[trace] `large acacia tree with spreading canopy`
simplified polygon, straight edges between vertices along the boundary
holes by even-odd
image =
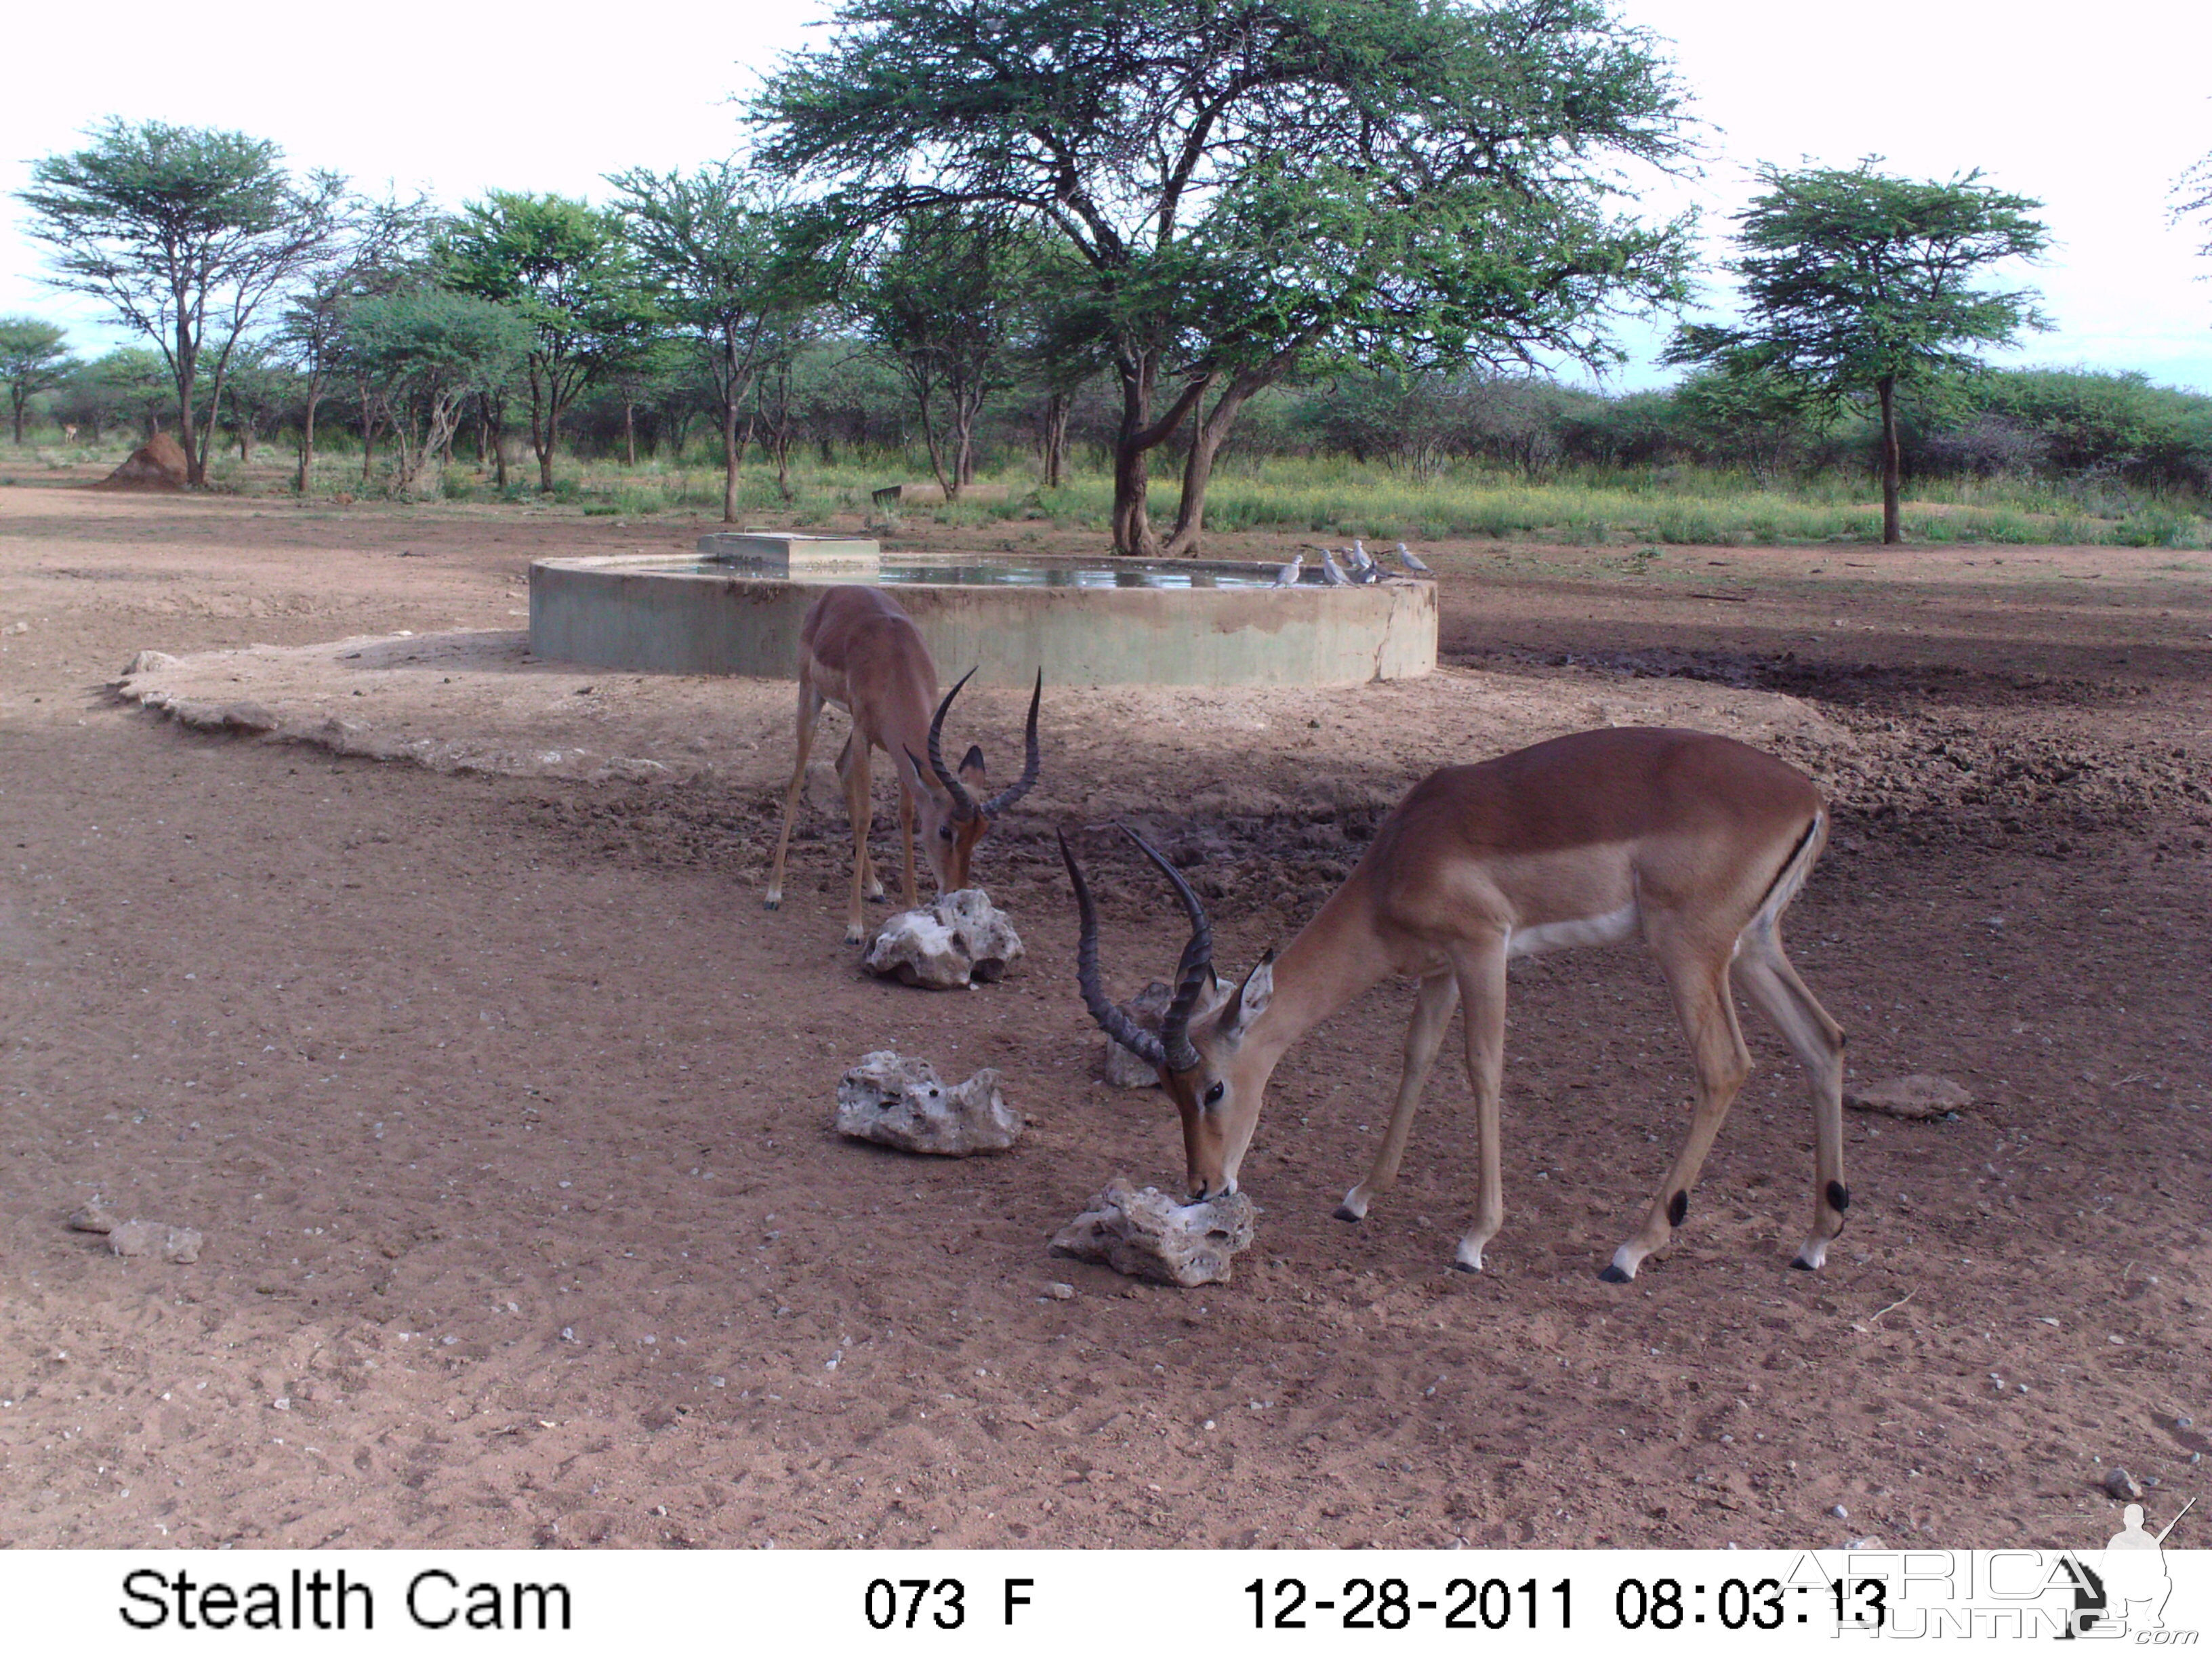
[[[190,483],[204,484],[212,429],[230,360],[259,310],[320,254],[334,233],[346,185],[339,175],[319,170],[298,184],[285,172],[279,147],[236,132],[110,118],[94,130],[86,148],[33,162],[33,185],[16,196],[30,210],[29,234],[52,250],[52,287],[98,299],[156,343],[170,368]],[[205,356],[213,365],[204,405],[196,398]]]
[[[1616,309],[1680,296],[1686,225],[1640,226],[1619,211],[1625,161],[1673,164],[1687,151],[1682,96],[1651,37],[1588,0],[848,0],[824,47],[791,58],[750,106],[763,165],[818,186],[830,220],[860,228],[934,209],[985,208],[1025,216],[1073,247],[1081,283],[1061,314],[1085,318],[1112,361],[1121,392],[1112,536],[1122,553],[1194,551],[1213,458],[1249,398],[1295,371],[1346,363],[1425,367],[1559,353],[1594,363],[1609,356],[1603,326]],[[1163,545],[1148,523],[1146,489],[1152,452],[1188,427],[1178,521]]]

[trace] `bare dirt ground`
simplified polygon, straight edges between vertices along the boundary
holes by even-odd
[[[313,506],[0,489],[0,1545],[1508,1546],[2098,1545],[2117,1528],[2110,1466],[2142,1480],[2154,1526],[2204,1485],[2212,1228],[2205,966],[2212,958],[2212,555],[2115,550],[1584,549],[1481,543],[1439,547],[1447,669],[1418,684],[1267,696],[1047,689],[1045,782],[977,861],[1031,951],[1006,983],[947,996],[866,982],[842,944],[843,826],[819,777],[781,912],[757,908],[787,740],[787,687],[577,672],[521,649],[526,562],[536,555],[686,547],[700,526],[534,511]],[[1680,1131],[1688,1067],[1653,968],[1631,948],[1519,964],[1507,1066],[1507,1224],[1479,1279],[1449,1269],[1474,1192],[1464,1079],[1440,1066],[1401,1183],[1358,1229],[1329,1218],[1382,1128],[1411,988],[1386,985],[1307,1036],[1280,1069],[1243,1182],[1262,1216],[1232,1285],[1176,1292],[1047,1255],[1044,1241],[1115,1172],[1171,1186],[1180,1142],[1164,1098],[1105,1089],[1072,975],[1073,918],[1049,831],[1128,817],[1165,838],[1212,902],[1224,965],[1285,939],[1349,867],[1380,811],[1429,768],[1579,726],[1633,720],[1705,725],[1780,749],[1834,792],[1839,831],[1790,920],[1794,957],[1850,1036],[1853,1084],[1937,1073],[1977,1097],[1952,1121],[1850,1115],[1850,1228],[1820,1275],[1787,1270],[1809,1206],[1810,1139],[1798,1073],[1770,1034],[1674,1247],[1626,1287],[1594,1276],[1638,1217]],[[988,1063],[1034,1127],[1004,1158],[927,1162],[837,1140],[826,1127],[839,1074],[877,1047],[922,1054],[953,1079]],[[1108,973],[1122,993],[1168,969],[1181,939],[1159,884],[1097,827],[1083,836],[1106,896]],[[197,1263],[118,1258],[64,1218],[89,1197],[207,1235]],[[1094,538],[1017,525],[1000,534],[908,533],[935,547],[1089,549]],[[982,694],[959,717],[1004,764],[1018,700]],[[187,658],[131,682],[197,727],[116,690],[141,648]],[[1288,544],[1249,535],[1212,550],[1283,557]]]

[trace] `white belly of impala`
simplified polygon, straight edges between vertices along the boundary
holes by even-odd
[[[1637,907],[1632,904],[1599,915],[1512,928],[1508,934],[1506,953],[1509,958],[1533,956],[1567,948],[1617,943],[1632,936],[1638,922]]]

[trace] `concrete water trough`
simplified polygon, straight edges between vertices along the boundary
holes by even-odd
[[[636,555],[535,561],[529,579],[532,653],[543,659],[631,671],[794,678],[802,617],[823,583],[866,582],[892,586],[948,678],[977,665],[977,683],[1026,688],[1042,664],[1048,680],[1063,685],[1340,685],[1420,676],[1435,666],[1438,616],[1433,583],[1411,580],[1331,588],[1311,569],[1297,586],[1276,587],[1274,565],[1222,562],[880,555],[871,542],[764,535],[702,537],[702,556]]]

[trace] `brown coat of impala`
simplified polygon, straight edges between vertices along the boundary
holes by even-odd
[[[976,798],[986,787],[986,767],[981,746],[972,746],[956,773],[945,766],[939,745],[945,716],[973,670],[938,702],[934,660],[910,618],[891,597],[875,586],[842,586],[826,588],[810,607],[801,625],[794,763],[763,903],[770,910],[781,906],[786,854],[817,723],[825,704],[842,706],[852,717],[853,731],[837,763],[854,836],[854,869],[845,939],[855,943],[864,936],[864,897],[884,896],[867,845],[872,812],[871,751],[884,750],[899,780],[904,902],[918,906],[914,832],[919,818],[924,850],[940,894],[967,887],[975,849],[993,823],[1034,786],[1039,769],[1037,725],[1042,672],[1026,718],[1024,772],[1015,784],[979,805]],[[934,781],[921,770],[925,753]]]
[[[1688,1135],[1637,1232],[1617,1249],[1601,1277],[1626,1281],[1685,1218],[1690,1190],[1751,1065],[1729,994],[1731,983],[1773,1022],[1807,1072],[1816,1148],[1813,1224],[1794,1265],[1819,1268],[1850,1204],[1842,1158],[1841,1087],[1844,1035],[1801,981],[1784,953],[1778,924],[1826,843],[1829,817],[1816,785],[1787,763],[1729,738],[1683,729],[1615,728],[1565,736],[1479,764],[1442,769],[1418,785],[1387,815],[1359,865],[1278,959],[1271,953],[1234,989],[1213,975],[1210,928],[1198,899],[1172,866],[1131,833],[1176,886],[1193,927],[1160,1035],[1137,1027],[1105,995],[1098,980],[1097,913],[1081,871],[1061,840],[1083,920],[1078,976],[1088,1007],[1103,1030],[1154,1064],[1182,1120],[1190,1191],[1198,1198],[1233,1191],[1276,1064],[1301,1034],[1392,974],[1419,981],[1395,1109],[1375,1165],[1336,1211],[1354,1222],[1395,1179],[1419,1096],[1455,1006],[1465,1003],[1466,1061],[1475,1099],[1480,1184],[1474,1221],[1457,1248],[1457,1266],[1474,1272],[1503,1221],[1500,1105],[1507,969],[1513,957],[1641,936],[1661,965],[1692,1052],[1697,1083]]]

